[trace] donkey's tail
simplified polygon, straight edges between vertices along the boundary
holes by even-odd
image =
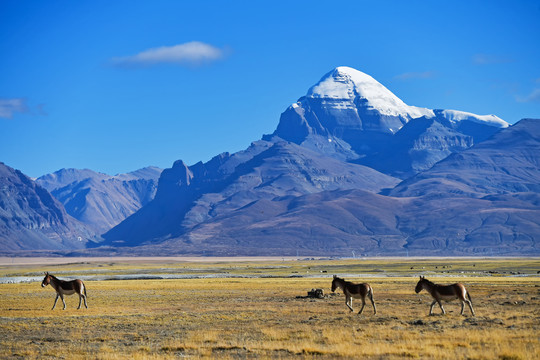
[[[84,294],[87,299],[87,297],[86,286],[84,285],[83,284],[84,288]]]

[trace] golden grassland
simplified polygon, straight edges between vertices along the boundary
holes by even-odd
[[[0,276],[37,276],[46,270],[63,278],[94,275],[136,274],[184,274],[205,276],[215,274],[231,277],[158,280],[87,281],[89,309],[77,310],[78,296],[66,296],[67,309],[63,312],[61,302],[51,311],[55,294],[51,287],[42,289],[39,283],[0,284],[0,358],[55,358],[140,359],[197,358],[339,358],[396,359],[400,358],[473,359],[540,359],[540,278],[536,274],[540,267],[539,259],[357,259],[339,260],[241,262],[219,262],[191,263],[165,260],[146,264],[133,262],[88,262],[50,266],[44,269],[37,265],[0,267]],[[427,293],[413,293],[419,273],[439,283],[463,282],[470,291],[477,316],[472,317],[467,307],[462,317],[458,301],[445,304],[447,315],[441,315],[438,307],[434,308],[435,316],[428,316],[431,299]],[[360,300],[353,300],[354,314],[345,306],[343,293],[319,299],[302,298],[312,288],[321,288],[330,293],[331,275],[335,274],[348,274],[348,280],[369,282],[373,286],[378,313],[374,315],[369,303],[359,316]],[[252,278],[233,276],[257,276]]]

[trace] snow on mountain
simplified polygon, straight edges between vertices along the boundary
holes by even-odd
[[[451,153],[460,151],[485,140],[509,124],[495,115],[477,115],[467,112],[452,110],[436,110],[408,105],[371,76],[350,67],[340,66],[325,74],[320,81],[310,88],[305,96],[300,98],[282,113],[278,126],[272,135],[344,161],[363,163],[392,176],[406,177],[428,168]],[[406,136],[397,136],[408,123],[419,122],[410,127],[416,129],[411,133],[410,128]],[[406,159],[398,160],[391,150],[399,147]],[[438,123],[425,129],[426,134],[418,130],[434,122]],[[398,166],[401,160],[405,167]],[[269,135],[264,139],[272,139]]]
[[[328,73],[315,85],[309,89],[306,97],[324,99],[339,99],[343,101],[335,107],[353,108],[360,102],[366,108],[387,116],[395,116],[412,119],[424,116],[431,118],[439,115],[454,123],[467,120],[502,128],[508,127],[509,123],[494,115],[478,115],[468,112],[453,110],[436,110],[408,105],[375,79],[369,75],[350,67],[341,66]],[[299,102],[292,105],[297,112],[301,106]]]
[[[290,141],[300,144],[309,136],[315,134],[330,138],[337,137],[347,141],[359,155],[365,154],[379,150],[377,144],[389,135],[395,134],[409,121],[420,117],[446,119],[454,126],[460,127],[465,123],[473,122],[485,126],[491,126],[497,129],[508,127],[508,123],[494,115],[476,115],[471,113],[453,110],[433,110],[421,107],[409,106],[371,76],[350,67],[340,66],[329,72],[302,97],[282,114],[279,125],[274,134]]]
[[[470,121],[482,124],[493,126],[499,128],[505,128],[509,126],[507,122],[498,117],[494,115],[478,115],[471,113],[462,111],[450,110],[434,110],[435,114],[441,115],[448,120],[454,123],[462,121]]]
[[[434,116],[433,111],[428,109],[409,106],[405,103],[372,77],[358,70],[346,66],[342,66],[335,69],[324,76],[319,83],[310,88],[306,97],[315,98],[328,98],[346,100],[350,100],[340,104],[345,108],[354,106],[357,100],[365,100],[364,106],[370,110],[378,111],[381,115],[396,116],[406,116],[411,118],[415,118],[423,116]]]

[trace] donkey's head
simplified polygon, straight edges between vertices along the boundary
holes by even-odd
[[[423,276],[420,276],[420,279],[417,284],[415,290],[416,293],[419,293],[429,281]]]
[[[51,275],[47,272],[45,272],[45,276],[41,284],[42,287],[45,287],[50,284],[51,279]]]
[[[334,292],[335,292],[335,291],[338,286],[338,282],[339,282],[343,279],[341,279],[335,275],[334,274],[332,283],[331,287],[331,291]]]

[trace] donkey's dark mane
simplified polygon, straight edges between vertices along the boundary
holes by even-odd
[[[342,282],[346,285],[351,285],[353,286],[358,285],[350,281],[348,281],[342,278],[336,277],[335,280],[338,280]]]
[[[348,281],[342,278],[336,277],[335,280],[340,282],[344,284],[344,286],[352,286],[356,285],[356,284],[350,281]]]
[[[338,280],[346,284],[353,284],[353,285],[355,284],[342,278],[336,277],[335,276],[335,280]]]

